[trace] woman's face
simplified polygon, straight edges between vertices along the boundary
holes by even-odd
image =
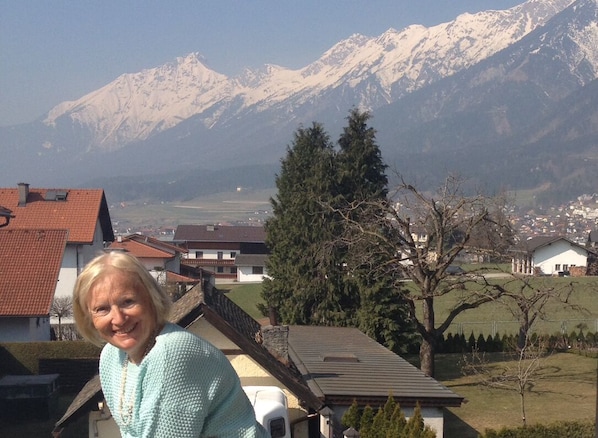
[[[137,364],[142,360],[147,346],[150,342],[156,327],[153,307],[148,293],[139,279],[129,273],[114,269],[94,283],[89,292],[88,306],[93,323],[101,338],[118,348],[128,353],[130,359]]]

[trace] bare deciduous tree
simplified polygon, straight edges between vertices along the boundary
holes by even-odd
[[[73,302],[71,297],[67,296],[63,297],[57,297],[53,300],[50,311],[50,315],[58,318],[58,340],[63,340],[62,318],[67,318],[72,316],[72,308]]]
[[[474,375],[479,379],[479,383],[487,386],[516,392],[519,397],[521,419],[524,427],[527,423],[526,394],[532,390],[539,379],[544,376],[543,360],[550,353],[547,336],[526,336],[521,347],[513,346],[511,353],[503,356],[503,361],[493,363],[483,354],[476,350],[464,355],[462,369],[465,375]]]
[[[349,246],[353,260],[348,263],[358,266],[369,266],[376,274],[394,279],[397,292],[403,295],[413,320],[422,339],[420,354],[421,370],[428,375],[435,376],[434,360],[438,342],[455,318],[462,312],[498,298],[503,292],[499,289],[479,287],[468,292],[464,284],[476,281],[474,276],[452,276],[451,267],[459,255],[475,249],[488,255],[496,249],[506,247],[512,235],[510,225],[504,213],[506,200],[503,196],[465,195],[462,187],[463,179],[450,175],[434,193],[426,193],[402,180],[390,200],[351,204],[341,213],[348,225],[343,244]],[[448,294],[456,294],[459,298],[444,320],[438,323],[434,308],[435,299]],[[360,209],[362,219],[359,223],[351,219],[354,209]],[[473,241],[478,242],[474,249]]]
[[[499,291],[501,295],[499,302],[507,308],[519,323],[519,329],[516,345],[510,346],[511,354],[510,361],[504,362],[499,366],[490,364],[476,351],[464,358],[464,371],[468,374],[476,374],[482,378],[481,383],[497,388],[512,390],[519,394],[521,413],[521,419],[524,427],[527,423],[526,406],[526,393],[532,390],[535,384],[544,374],[545,368],[542,363],[546,356],[550,354],[553,346],[549,344],[548,335],[542,335],[535,333],[534,329],[538,322],[548,316],[547,305],[550,303],[582,312],[585,310],[579,306],[569,301],[574,288],[574,283],[570,281],[565,282],[555,278],[542,278],[512,275],[510,279],[494,282],[483,279],[487,287]]]
[[[499,291],[501,295],[500,303],[505,306],[519,323],[519,329],[517,347],[522,348],[529,343],[527,339],[532,331],[532,327],[540,320],[546,319],[548,310],[546,307],[550,302],[562,308],[568,308],[583,313],[584,309],[574,303],[570,302],[571,295],[575,288],[575,282],[551,277],[535,277],[516,275],[511,275],[509,279],[498,282],[492,282],[485,278],[481,278],[487,288],[493,288]]]

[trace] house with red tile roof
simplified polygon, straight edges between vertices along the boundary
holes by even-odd
[[[184,275],[181,271],[181,258],[188,252],[185,249],[167,242],[152,237],[139,234],[133,234],[126,236],[117,236],[115,241],[111,243],[108,249],[115,251],[125,251],[137,257],[160,284],[174,288],[171,291],[175,299],[182,295],[196,285],[201,282],[202,274],[201,270],[192,270],[189,275]]]
[[[20,183],[14,188],[0,188],[0,205],[10,211],[11,219],[1,230],[66,230],[66,245],[61,256],[61,265],[54,297],[70,297],[78,274],[91,259],[103,251],[106,245],[115,239],[106,198],[103,189],[62,189],[30,188],[29,184]],[[37,275],[38,266],[29,264],[29,275]],[[18,253],[20,247],[16,246],[12,249]],[[0,272],[0,276],[7,275]]]
[[[30,229],[10,229],[2,228],[0,232],[0,342],[50,341],[50,310],[57,286],[68,239],[68,230]]]
[[[139,234],[134,234],[126,236],[117,236],[115,240],[107,247],[111,250],[118,250],[125,251],[133,255],[139,259],[149,271],[168,271],[180,273],[180,264],[182,255],[187,253],[186,249],[152,237]]]
[[[269,252],[265,243],[266,234],[263,226],[235,226],[213,225],[178,225],[173,240],[175,244],[185,248],[188,252],[182,262],[190,266],[198,267],[212,273],[217,283],[239,281],[238,268],[235,262],[238,255],[265,255]],[[255,267],[251,266],[248,268],[260,271],[260,278],[266,275],[265,266]],[[265,261],[265,256],[259,260]]]

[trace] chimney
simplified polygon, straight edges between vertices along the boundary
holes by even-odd
[[[289,326],[265,326],[261,328],[262,344],[274,357],[285,365],[289,364],[288,344]]]
[[[27,200],[29,193],[29,184],[25,183],[18,183],[18,191],[19,197],[18,202],[18,206],[25,206],[27,202]]]

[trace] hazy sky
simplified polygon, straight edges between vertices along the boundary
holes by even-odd
[[[507,9],[525,0],[214,0],[68,0],[0,0],[0,125],[4,126],[33,121],[62,101],[76,99],[110,82],[120,75],[158,66],[196,51],[204,56],[209,67],[220,73],[235,75],[245,67],[258,67],[267,63],[293,68],[302,67],[314,61],[331,46],[355,33],[376,37],[391,27],[399,30],[411,24],[433,25],[452,20],[461,13],[492,9]]]

